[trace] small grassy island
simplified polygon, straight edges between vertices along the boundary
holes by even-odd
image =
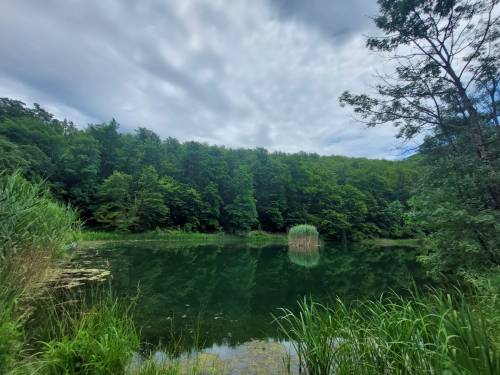
[[[304,224],[296,225],[291,228],[288,233],[288,244],[289,248],[298,251],[307,251],[319,248],[319,234],[316,228],[312,225]]]
[[[85,125],[56,117],[37,104],[30,106],[17,99],[0,98],[0,375],[341,375],[500,374],[500,0],[378,0],[377,31],[366,42],[371,52],[389,59],[367,94],[342,93],[337,106],[348,106],[371,131],[342,116],[331,95],[364,80],[381,60],[355,52],[362,30],[370,30],[361,21],[324,19],[328,10],[343,18],[341,2],[244,2],[233,9],[233,2],[170,4],[161,9],[145,0],[139,6],[117,1],[102,7],[103,17],[86,17],[98,13],[89,1],[71,2],[72,16],[62,4],[47,1],[41,6],[13,1],[2,7],[2,57],[1,91],[36,96],[56,113],[100,121],[118,109],[125,111],[122,128],[116,120]],[[398,154],[386,140],[388,132],[377,130],[384,124],[394,125],[405,144]],[[226,147],[221,144],[249,144],[248,149]],[[318,153],[287,152],[303,147]],[[215,145],[183,139],[213,140]],[[149,127],[130,128],[139,120]],[[37,22],[15,22],[16,17]]]
[[[310,268],[317,266],[320,260],[319,245],[320,247],[318,230],[312,225],[302,224],[291,227],[288,233],[288,255],[291,262],[303,267]]]

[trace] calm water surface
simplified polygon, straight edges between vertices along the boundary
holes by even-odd
[[[113,275],[112,286],[119,295],[127,297],[137,296],[138,287],[140,291],[136,310],[137,322],[142,328],[143,339],[152,344],[176,345],[182,350],[191,347],[195,336],[201,347],[224,351],[255,339],[278,339],[278,332],[272,322],[272,314],[278,314],[280,307],[295,309],[298,300],[310,295],[318,301],[327,302],[339,296],[345,301],[378,297],[381,293],[390,289],[399,290],[409,286],[413,279],[417,284],[425,282],[415,258],[416,249],[405,247],[378,248],[359,244],[344,246],[326,242],[320,251],[303,256],[288,251],[287,246],[262,246],[234,241],[213,245],[175,244],[157,241],[139,242],[115,242],[99,247],[94,259],[108,262]]]

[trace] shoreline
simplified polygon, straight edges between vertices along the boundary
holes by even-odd
[[[160,241],[171,242],[184,241],[216,243],[234,240],[242,240],[254,243],[266,243],[287,244],[287,238],[286,233],[273,233],[254,231],[243,235],[222,233],[224,232],[214,233],[186,232],[171,230],[166,230],[162,231],[156,231],[137,233],[125,233],[97,231],[82,231],[77,242],[90,243],[121,242],[125,241],[129,242],[134,241]]]
[[[103,231],[85,230],[80,233],[78,240],[78,244],[90,244],[97,245],[109,242],[134,242],[151,241],[174,242],[182,241],[185,242],[197,242],[218,243],[236,240],[241,240],[253,243],[288,244],[288,239],[287,233],[273,233],[261,231],[252,231],[246,234],[235,234],[220,232],[214,233],[192,232],[185,232],[178,230],[162,230],[134,233],[109,232]],[[422,239],[416,238],[399,239],[383,238],[372,238],[355,242],[362,244],[374,245],[376,247],[391,247],[395,246],[410,247],[417,247],[422,245]],[[323,240],[329,242],[331,240]]]

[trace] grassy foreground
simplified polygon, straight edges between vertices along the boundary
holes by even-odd
[[[395,295],[375,301],[359,303],[349,307],[339,300],[332,306],[325,306],[306,299],[301,302],[298,314],[283,308],[281,316],[276,319],[283,333],[294,344],[302,367],[309,374],[325,375],[336,374],[475,374],[493,375],[500,373],[500,354],[498,346],[490,329],[500,306],[497,300],[488,298],[489,306],[478,298],[471,304],[461,293],[447,294],[434,290],[428,295],[405,298]]]
[[[62,254],[66,244],[75,238],[80,226],[75,210],[53,201],[43,185],[29,183],[17,173],[10,175],[0,175],[0,335],[0,374],[8,373],[12,368],[18,368],[17,364],[21,359],[25,344],[26,335],[24,326],[29,317],[30,310],[28,301],[38,294],[43,286],[53,259]]]

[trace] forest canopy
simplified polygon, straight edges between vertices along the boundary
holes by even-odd
[[[31,108],[16,100],[1,98],[0,104],[0,168],[7,170],[20,169],[27,179],[46,180],[55,198],[77,207],[87,226],[116,231],[144,231],[159,228],[178,228],[188,231],[207,231],[245,232],[253,229],[280,232],[296,224],[309,223],[316,226],[323,235],[333,239],[358,239],[366,237],[406,237],[412,234],[406,215],[408,200],[417,176],[417,160],[392,161],[301,153],[295,154],[271,153],[264,149],[234,149],[195,142],[182,143],[173,138],[162,139],[149,129],[139,128],[132,133],[120,132],[118,121],[88,125],[84,130],[67,120],[60,121],[37,104]]]

